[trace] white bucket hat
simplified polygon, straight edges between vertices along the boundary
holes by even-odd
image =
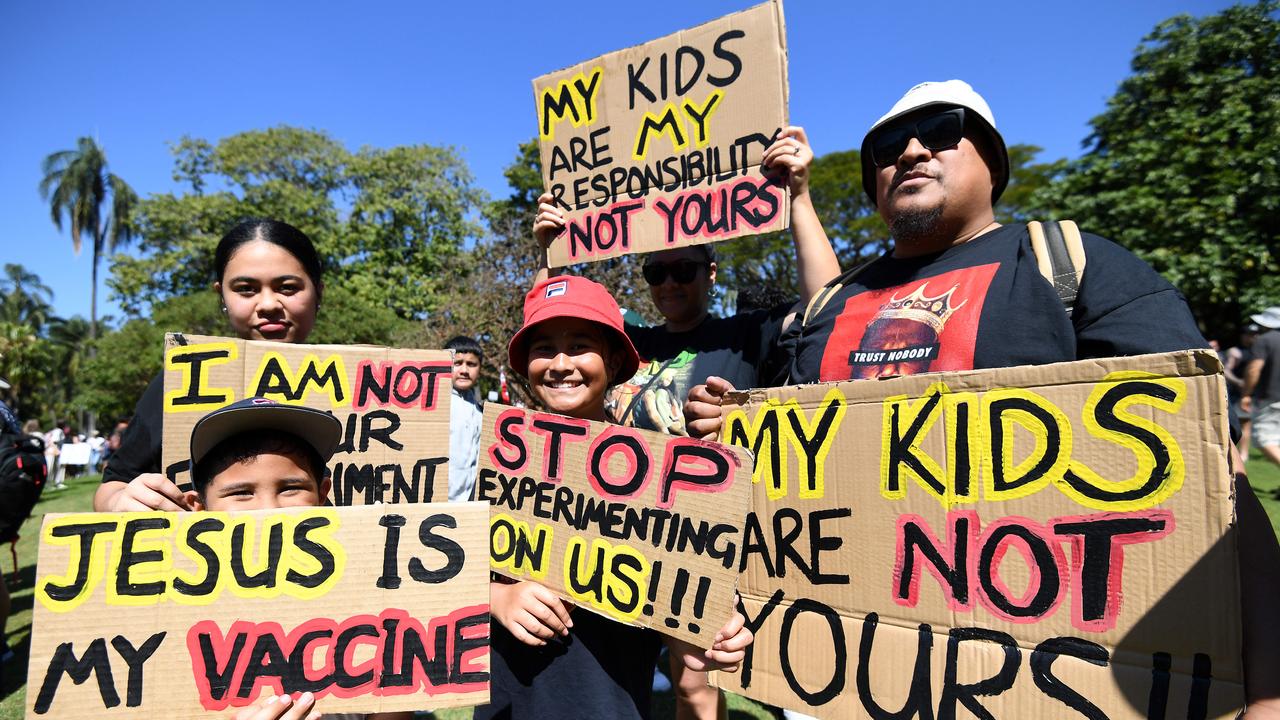
[[[954,79],[942,82],[930,81],[921,83],[908,90],[867,132],[862,143],[861,160],[864,190],[875,207],[875,175],[877,170],[871,157],[868,139],[875,130],[900,117],[924,107],[939,106],[962,107],[969,111],[965,118],[982,120],[977,125],[988,134],[998,155],[999,168],[993,180],[992,204],[996,202],[1006,187],[1010,170],[1007,150],[1004,140],[996,128],[994,116],[988,103],[966,81]]]
[[[1251,316],[1251,320],[1261,326],[1273,330],[1280,329],[1280,306],[1272,306],[1263,311],[1262,313]]]

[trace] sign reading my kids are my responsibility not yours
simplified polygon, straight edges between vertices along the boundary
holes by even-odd
[[[779,176],[762,172],[762,155],[788,123],[787,49],[781,0],[771,1],[644,44],[610,53],[533,80],[544,186],[565,213],[567,228],[547,249],[551,268],[785,229],[789,223],[789,190]]]
[[[343,437],[329,464],[335,505],[442,501],[447,500],[451,371],[451,357],[448,351],[353,345],[305,345],[168,333],[165,346],[162,467],[167,476],[184,489],[189,483],[189,450],[191,429],[205,414],[246,397],[262,397],[330,412],[343,423]]]
[[[489,403],[483,417],[477,485],[478,499],[491,503],[490,551],[493,570],[514,579],[538,581],[584,608],[621,622],[652,628],[707,649],[733,612],[743,528],[751,497],[751,452],[743,448]]]
[[[236,512],[50,514],[41,529],[26,701],[26,718],[202,718],[228,716],[270,694],[313,692],[322,712],[375,712],[477,705],[489,701],[488,561],[486,549],[487,507],[475,502],[294,508]]]

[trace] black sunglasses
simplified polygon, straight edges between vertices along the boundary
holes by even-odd
[[[662,284],[669,275],[679,284],[686,284],[692,282],[695,278],[699,269],[710,264],[691,260],[681,260],[676,262],[666,263],[649,263],[644,265],[642,269],[643,277],[650,286],[657,286]]]
[[[959,143],[963,136],[965,113],[964,108],[953,108],[917,120],[913,123],[894,125],[876,131],[869,140],[873,162],[878,167],[886,167],[895,164],[907,147],[912,138],[918,138],[923,146],[931,151],[937,151],[953,147]]]

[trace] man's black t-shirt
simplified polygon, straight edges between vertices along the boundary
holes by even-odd
[[[136,405],[134,414],[121,438],[120,446],[111,456],[103,473],[102,482],[130,482],[140,474],[161,472],[163,424],[163,372],[155,376]]]
[[[491,703],[476,709],[474,720],[558,720],[562,718],[589,718],[605,720],[645,720],[650,717],[653,673],[662,641],[657,632],[612,621],[585,609],[577,609],[572,614],[574,625],[567,637],[553,639],[540,648],[526,645],[513,637],[499,622],[491,623]]]
[[[872,263],[832,297],[802,329],[797,320],[783,338],[785,353],[792,358],[790,384],[878,377],[915,373],[1034,365],[1096,357],[1110,357],[1207,347],[1181,294],[1141,260],[1108,240],[1084,233],[1086,267],[1073,310],[1069,315],[1049,283],[1040,273],[1025,224],[1005,226],[937,254],[903,259],[887,254]]]
[[[1254,400],[1262,407],[1280,401],[1280,330],[1267,330],[1256,338],[1250,349],[1250,355],[1243,360],[1242,365],[1254,359],[1263,361],[1259,381],[1253,393]]]
[[[760,310],[724,318],[710,316],[694,330],[677,333],[669,332],[663,326],[652,327],[626,326],[626,331],[641,356],[641,367],[631,379],[610,389],[609,409],[620,424],[675,434],[685,434],[682,408],[691,387],[704,383],[710,375],[724,378],[740,389],[760,386],[775,347],[782,323],[791,308],[785,305],[769,310]]]

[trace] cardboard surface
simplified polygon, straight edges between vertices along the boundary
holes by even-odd
[[[26,718],[204,718],[230,715],[264,695],[311,690],[323,712],[416,710],[487,703],[489,690],[487,510],[480,502],[252,511],[241,513],[46,514],[41,533],[27,693]]]
[[[754,511],[746,530],[746,568],[739,586],[756,642],[742,673],[717,677],[725,688],[824,718],[893,717],[996,717],[1230,717],[1243,705],[1240,609],[1232,487],[1226,462],[1227,414],[1220,363],[1210,351],[1189,352],[752,391],[725,405],[724,438],[756,449]]]
[[[443,501],[447,499],[452,356],[449,351],[382,348],[374,346],[300,345],[170,333],[166,335],[164,424],[162,463],[167,475],[181,487],[189,486],[190,430],[208,412],[246,397],[260,396],[331,412],[344,424],[343,441],[329,463],[333,484],[332,499],[336,505]]]
[[[493,570],[518,580],[536,580],[579,605],[621,622],[648,627],[706,648],[732,614],[743,522],[750,503],[751,454],[745,449],[488,403],[483,418],[476,497],[491,503],[490,551]]]
[[[538,121],[544,187],[562,203],[569,228],[549,248],[549,264],[554,267],[785,229],[789,223],[789,189],[761,173],[761,154],[788,123],[787,51],[781,1],[774,0],[638,46],[617,51],[535,79],[533,85]]]

